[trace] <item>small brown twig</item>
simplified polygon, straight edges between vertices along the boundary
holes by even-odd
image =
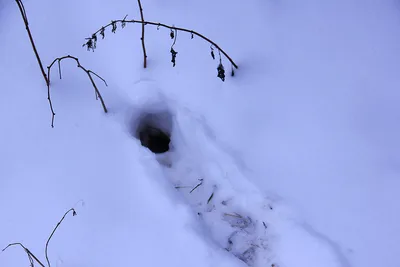
[[[43,65],[37,50],[35,44],[30,30],[28,21],[24,5],[23,6],[22,0],[16,0],[16,2],[19,8],[22,18],[23,18],[26,29],[27,32],[33,49],[38,63],[42,73],[44,79],[47,85],[49,84],[49,80],[45,73]]]
[[[92,74],[99,78],[100,79],[104,82],[106,86],[108,86],[105,80],[100,76],[94,72],[90,70],[88,70],[80,64],[79,59],[75,57],[69,55],[54,59],[52,63],[47,67],[48,71],[48,76],[49,82],[50,80],[50,73],[52,66],[56,63],[54,62],[58,62],[60,80],[62,78],[61,73],[60,62],[64,59],[72,59],[76,61],[77,65],[77,67],[83,70],[88,76],[93,86],[95,91],[96,99],[99,98],[101,102],[104,112],[107,113],[108,111],[105,104],[103,99],[93,79]],[[55,114],[52,103],[50,93],[50,82],[47,84],[48,94],[48,100],[50,107],[52,115],[52,119],[51,126],[54,127],[54,122]]]
[[[117,22],[122,23],[138,23],[144,25],[150,25],[157,26],[157,28],[162,27],[172,30],[181,31],[189,33],[193,36],[194,35],[195,35],[206,41],[212,45],[222,53],[231,63],[237,70],[239,68],[238,67],[228,54],[219,46],[214,42],[208,38],[203,35],[192,30],[187,29],[168,25],[162,23],[158,23],[149,21],[135,20],[126,20],[125,18],[122,20],[116,20],[102,27],[93,34],[91,38],[86,38],[88,41],[83,46],[87,46],[88,50],[93,49],[94,49],[95,42],[92,38],[98,34],[99,33],[103,33],[104,35],[104,29],[109,27],[112,26],[116,27],[115,26]]]
[[[68,213],[72,212],[73,217],[74,216],[78,215],[73,207],[66,212],[53,230],[46,243],[45,250],[45,255],[48,265],[48,267],[52,267],[51,266],[48,256],[48,247],[49,243],[55,232],[65,218]]]
[[[144,60],[143,61],[143,67],[146,68],[147,66],[147,57],[145,43],[144,37],[145,35],[145,23],[142,6],[140,0],[138,0],[138,3],[141,16],[142,26],[142,34],[141,38],[143,53]]]

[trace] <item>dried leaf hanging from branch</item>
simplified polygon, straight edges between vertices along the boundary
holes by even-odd
[[[112,27],[111,31],[115,34],[117,27],[117,23],[121,23],[121,27],[125,27],[125,24],[130,23],[140,24],[145,25],[152,25],[156,27],[158,31],[162,27],[170,30],[169,35],[171,39],[174,39],[174,43],[172,45],[170,50],[171,56],[171,61],[175,67],[176,63],[176,59],[177,53],[174,48],[174,45],[176,41],[178,31],[190,33],[191,39],[193,39],[195,35],[199,37],[207,42],[211,45],[211,57],[215,60],[215,49],[217,49],[219,54],[220,63],[217,68],[218,72],[218,76],[223,82],[225,79],[225,70],[222,64],[221,59],[221,54],[231,62],[232,66],[231,76],[235,76],[234,68],[239,68],[226,52],[222,50],[220,46],[205,36],[199,33],[192,30],[187,29],[168,25],[162,23],[149,21],[130,19],[131,20],[126,20],[127,15],[123,18],[125,19],[112,21],[95,32],[95,34],[100,33],[100,34],[104,40],[104,36],[105,28]],[[94,48],[94,41],[91,37],[92,41],[88,40],[85,45],[87,46],[89,50]]]
[[[83,45],[83,47],[86,46],[88,51],[92,50],[93,52],[94,50],[93,42],[92,38],[86,38],[87,42]]]
[[[211,45],[210,49],[211,47],[211,56],[213,59],[214,60],[215,60],[215,56],[213,47]]]
[[[171,61],[173,63],[173,67],[175,67],[176,63],[176,57],[178,52],[176,52],[171,46],[171,50],[170,50],[172,58]]]
[[[217,77],[219,78],[223,81],[225,81],[225,70],[223,65],[222,64],[221,62],[220,64],[219,64],[217,69],[218,73]]]
[[[101,34],[103,40],[105,37],[105,27],[103,26],[100,31],[100,36]]]
[[[116,21],[112,21],[111,23],[112,27],[112,33],[115,33],[117,29],[117,26]]]

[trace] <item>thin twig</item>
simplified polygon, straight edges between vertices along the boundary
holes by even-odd
[[[103,81],[106,86],[108,87],[108,85],[105,79],[104,79],[96,73],[90,70],[88,70],[88,72],[94,75]]]
[[[207,201],[207,204],[209,204],[212,199],[214,195],[214,191],[210,196]]]
[[[228,54],[219,46],[214,42],[208,38],[203,35],[192,30],[187,29],[173,26],[165,25],[167,24],[153,22],[149,21],[131,20],[128,20],[122,19],[124,20],[116,20],[104,26],[95,32],[92,36],[93,36],[105,29],[113,25],[113,23],[119,22],[122,23],[137,23],[141,24],[157,26],[157,28],[162,27],[173,30],[181,31],[190,33],[191,35],[195,35],[201,38],[211,44],[216,48],[230,61],[233,66],[237,69],[238,67]],[[89,40],[85,45],[88,45]],[[88,38],[86,39],[90,39],[92,38]]]
[[[49,81],[47,84],[47,97],[49,104],[52,116],[51,123],[51,127],[54,128],[54,119],[56,114],[55,114],[52,103],[51,99],[50,88],[50,83]],[[50,69],[50,68],[49,66],[47,67],[48,73],[48,78],[50,82]],[[60,76],[61,78],[61,75]]]
[[[62,79],[61,70],[61,62],[62,61],[58,60],[58,64],[59,74],[60,79]]]
[[[30,264],[31,267],[34,267],[34,263],[33,258],[29,255],[31,254],[27,254]]]
[[[34,254],[21,243],[12,243],[8,245],[2,250],[3,252],[9,248],[9,247],[14,246],[21,246],[27,254],[30,261],[31,267],[33,267],[33,259],[42,267],[46,267]]]
[[[48,267],[52,267],[51,266],[48,256],[48,247],[49,243],[55,232],[65,218],[68,213],[72,212],[72,215],[75,216],[76,214],[76,212],[74,208],[70,208],[63,216],[62,219],[58,222],[56,226],[53,230],[46,243],[45,250],[45,255],[48,265]]]
[[[175,186],[175,189],[190,188],[192,187],[190,186]]]
[[[227,216],[239,218],[244,218],[239,214],[238,214],[235,212],[234,214],[226,213],[223,214],[226,216]]]
[[[173,44],[172,44],[171,48],[173,48],[176,43],[177,37],[177,31],[175,28],[174,32],[175,31]]]
[[[138,0],[138,3],[141,16],[142,26],[142,34],[141,38],[143,53],[143,58],[144,56],[143,63],[143,67],[146,68],[147,66],[147,55],[146,50],[144,37],[145,35],[145,23],[142,6],[140,0]]]
[[[72,59],[76,61],[77,65],[77,67],[83,70],[88,76],[94,88],[96,96],[96,99],[99,98],[101,102],[104,112],[107,113],[108,111],[105,104],[103,99],[92,77],[92,74],[102,80],[105,84],[107,87],[107,84],[105,80],[100,76],[94,72],[90,70],[88,70],[80,64],[79,59],[75,57],[69,55],[54,59],[52,63],[47,67],[49,80],[50,80],[50,72],[52,67],[57,61],[60,67],[60,62],[65,59]],[[55,114],[52,103],[50,95],[50,81],[47,85],[48,89],[48,99],[52,115],[52,121],[51,126],[54,127],[54,120]],[[61,77],[61,69],[60,71],[60,79]]]
[[[195,186],[189,193],[192,193],[194,191],[203,184],[203,179],[199,179],[200,183]]]
[[[38,63],[44,79],[47,85],[48,83],[49,85],[49,80],[45,73],[43,65],[37,50],[35,44],[30,30],[25,8],[21,0],[16,0],[16,2],[19,8],[22,18],[23,18],[26,29],[27,32],[33,49]]]

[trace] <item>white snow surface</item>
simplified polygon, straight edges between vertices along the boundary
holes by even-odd
[[[215,266],[336,267],[399,266],[400,218],[399,212],[400,194],[400,104],[400,3],[394,0],[302,0],[203,1],[183,0],[142,0],[145,19],[195,30],[219,44],[240,65],[234,77],[230,77],[231,64],[222,56],[227,73],[226,82],[217,79],[218,52],[216,60],[211,59],[209,43],[179,31],[174,49],[178,52],[174,69],[171,63],[169,30],[147,25],[145,38],[148,56],[148,68],[143,69],[140,24],[129,24],[114,34],[108,29],[104,40],[98,40],[96,52],[88,52],[82,45],[93,32],[114,19],[140,18],[136,1],[119,0],[111,1],[77,0],[64,1],[26,0],[24,3],[34,38],[45,67],[57,57],[71,55],[78,57],[82,65],[107,79],[108,88],[99,80],[95,80],[110,112],[104,114],[85,73],[72,61],[62,61],[62,80],[58,79],[57,66],[51,72],[51,95],[56,114],[54,128],[50,127],[51,114],[47,103],[47,91],[15,1],[0,1],[0,214],[0,246],[20,241],[45,264],[45,242],[65,211],[74,207],[79,216],[68,215],[50,241],[48,254],[52,266],[66,267],[137,266]],[[172,148],[167,154],[155,156],[135,138],[135,129],[144,113],[157,113],[167,117],[162,121],[171,132]],[[22,248],[12,247],[0,254],[0,266],[28,266],[29,262]]]

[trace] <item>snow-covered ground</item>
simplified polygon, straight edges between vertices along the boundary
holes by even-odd
[[[106,30],[106,39],[98,41],[96,52],[88,52],[82,46],[86,37],[113,19],[139,18],[137,2],[124,0],[111,1],[73,0],[63,2],[47,0],[25,0],[25,5],[31,29],[43,62],[47,66],[54,58],[69,54],[79,57],[81,64],[107,79],[108,88],[99,79],[98,84],[110,113],[104,114],[87,77],[72,61],[62,61],[62,80],[57,80],[57,68],[52,71],[52,98],[56,113],[55,128],[51,128],[46,86],[41,75],[16,4],[12,1],[0,1],[0,213],[0,246],[20,241],[43,261],[46,240],[65,211],[74,206],[79,216],[68,216],[50,242],[49,255],[52,266],[223,266],[330,267],[400,266],[398,255],[400,238],[399,192],[400,186],[400,104],[400,45],[400,4],[396,1],[325,0],[283,1],[276,0],[232,1],[142,0],[145,19],[196,30],[218,43],[240,65],[235,77],[227,76],[225,83],[216,77],[218,61],[211,58],[209,43],[179,31],[174,48],[177,52],[176,67],[172,69],[169,31],[147,25],[145,37],[148,55],[148,69],[142,69],[141,30],[140,25],[128,25],[114,34]],[[171,129],[172,151],[156,157],[135,138],[136,127],[145,113],[162,114],[162,123]],[[22,249],[11,248],[0,254],[0,266],[22,266],[30,264]],[[231,67],[224,57],[223,62],[229,75]]]

